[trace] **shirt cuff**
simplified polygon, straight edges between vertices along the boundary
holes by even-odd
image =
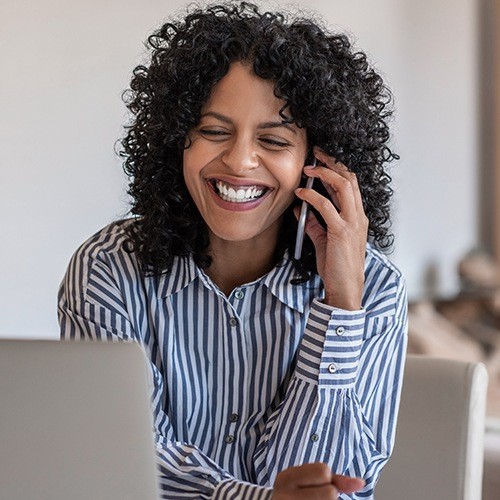
[[[271,500],[273,489],[268,487],[264,487],[242,481],[239,481],[234,479],[230,479],[219,483],[215,490],[212,497],[213,500],[231,500],[235,499],[256,500]]]
[[[298,355],[296,369],[297,376],[325,388],[348,388],[353,386],[355,382],[363,338],[365,319],[365,310],[350,311],[332,307],[314,299],[313,301]]]

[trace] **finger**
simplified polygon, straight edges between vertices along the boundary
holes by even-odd
[[[309,211],[307,215],[306,221],[305,230],[306,235],[310,238],[317,252],[321,247],[324,243],[327,233],[313,212]]]
[[[340,203],[337,195],[331,186],[324,181],[322,179],[321,182],[328,194],[333,204],[337,210],[338,211],[340,211]]]
[[[275,487],[286,487],[287,490],[297,489],[301,487],[322,486],[328,486],[332,485],[330,468],[325,463],[311,463],[299,466],[287,468],[276,476]]]
[[[352,493],[358,491],[364,487],[365,482],[362,478],[352,477],[341,475],[332,474],[332,482],[339,491],[345,493]]]
[[[316,146],[314,149],[314,156],[323,164],[329,168],[338,170],[340,174],[341,173],[348,173],[350,172],[347,166],[338,160],[334,157],[330,155],[320,148]]]
[[[319,166],[321,167],[309,168],[304,168],[304,172],[306,176],[319,178],[325,183],[330,186],[338,200],[340,211],[344,218],[348,220],[355,218],[358,214],[359,208],[357,201],[356,202],[355,187],[350,180],[336,171],[328,168]]]
[[[347,179],[352,183],[353,187],[353,192],[355,193],[356,203],[358,204],[358,208],[363,207],[361,192],[359,186],[358,178],[355,173],[348,169],[346,165],[338,161],[333,157],[329,155],[324,151],[317,147],[314,148],[314,153],[317,158],[329,168],[336,171]]]
[[[323,486],[317,486],[304,488],[300,488],[292,497],[292,498],[312,500],[338,500],[338,492],[337,488],[333,485],[325,485]]]
[[[344,223],[341,216],[341,210],[340,212],[336,209],[331,200],[328,199],[313,189],[299,188],[294,191],[300,199],[304,200],[317,210],[327,225],[332,228],[338,227],[339,225]]]
[[[316,217],[311,211],[308,211],[306,219],[305,233],[311,240],[317,252],[318,252],[324,242],[327,235],[326,231]],[[296,206],[293,210],[296,219],[298,220],[300,216],[300,208]]]

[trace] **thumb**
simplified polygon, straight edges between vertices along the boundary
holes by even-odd
[[[364,479],[355,477],[348,477],[348,476],[332,474],[332,478],[331,482],[340,492],[345,493],[352,493],[357,491],[364,487],[365,483]]]

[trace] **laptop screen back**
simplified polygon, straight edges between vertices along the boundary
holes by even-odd
[[[138,500],[158,499],[152,425],[146,378],[146,363],[144,355],[138,345],[122,343],[51,341],[20,341],[0,340],[0,499],[5,500]]]

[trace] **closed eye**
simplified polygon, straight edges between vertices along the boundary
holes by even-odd
[[[203,136],[206,137],[210,140],[223,140],[232,134],[225,130],[215,129],[206,129],[202,128],[197,131]],[[289,147],[291,143],[284,141],[278,140],[274,138],[266,137],[260,137],[259,140],[264,146],[269,148],[274,149]]]
[[[259,140],[262,142],[271,146],[277,147],[281,147],[281,148],[290,146],[291,145],[287,142],[279,141],[274,139],[266,138],[260,138]]]
[[[199,129],[199,133],[204,136],[218,138],[223,138],[229,135],[229,133],[223,130],[203,129]]]

